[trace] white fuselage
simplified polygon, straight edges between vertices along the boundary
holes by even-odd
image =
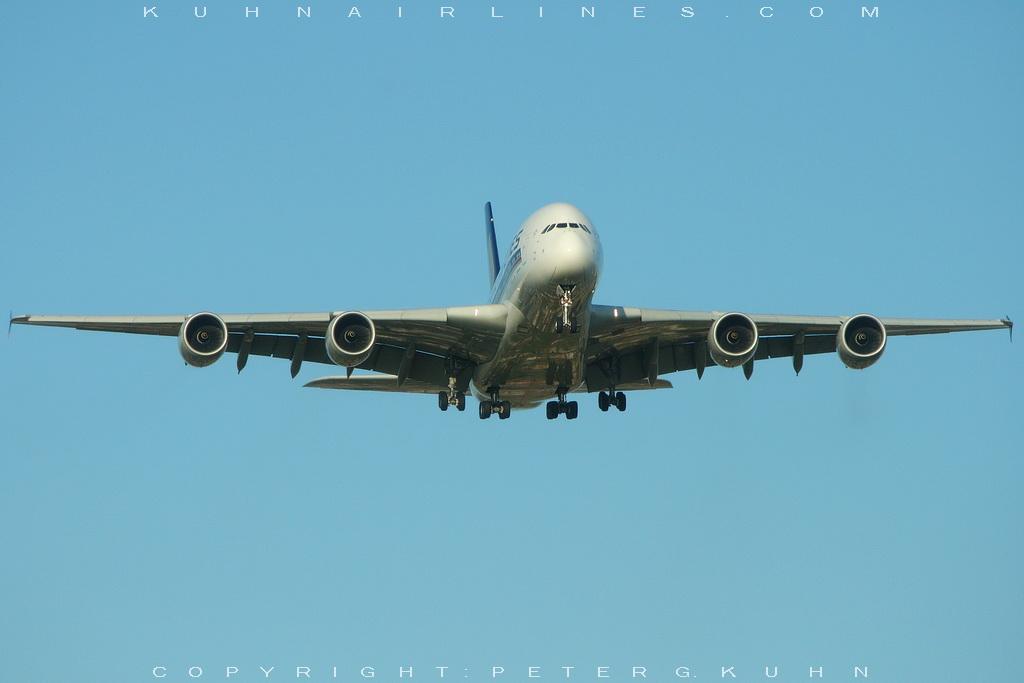
[[[491,292],[491,302],[507,304],[509,310],[505,333],[494,359],[477,367],[473,379],[473,393],[484,398],[491,389],[500,389],[500,399],[510,401],[515,406],[531,406],[553,398],[559,390],[571,390],[583,383],[584,357],[588,335],[590,304],[599,279],[603,255],[598,234],[591,221],[579,209],[569,204],[558,203],[545,206],[526,219],[514,238]],[[556,323],[563,315],[562,293],[571,287],[570,314],[577,324],[577,333],[556,332]]]

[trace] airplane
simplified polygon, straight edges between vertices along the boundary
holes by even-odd
[[[208,367],[228,352],[236,354],[239,373],[252,355],[289,359],[293,379],[304,361],[345,366],[345,375],[315,379],[304,386],[327,389],[436,394],[439,410],[465,410],[467,391],[477,398],[479,418],[509,419],[513,408],[530,408],[546,402],[546,418],[578,418],[578,403],[570,394],[596,392],[599,410],[626,410],[626,392],[672,388],[662,375],[693,370],[700,379],[708,366],[741,367],[749,380],[756,361],[788,356],[799,374],[805,355],[835,353],[848,368],[865,369],[880,360],[889,337],[1006,328],[1012,333],[1012,321],[881,318],[866,313],[844,316],[751,315],[740,312],[666,310],[591,303],[601,274],[603,251],[596,225],[581,211],[569,203],[550,203],[528,216],[514,237],[503,267],[499,260],[492,206],[485,204],[485,229],[491,289],[489,303],[468,306],[376,311],[345,310],[310,313],[216,315],[210,312],[161,316],[69,316],[25,315],[11,318],[10,323],[177,337],[179,351],[187,366]]]

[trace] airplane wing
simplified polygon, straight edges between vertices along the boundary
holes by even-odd
[[[722,316],[723,312],[700,312],[593,305],[592,310],[586,377],[588,390],[594,391],[644,379],[649,381],[665,373],[696,369],[700,375],[705,366],[716,365],[707,350],[705,341],[713,323]],[[853,316],[801,316],[768,314],[748,316],[756,324],[759,337],[755,356],[744,368],[749,378],[753,361],[781,357],[793,357],[795,371],[799,372],[804,355],[831,353],[837,350],[837,335],[843,323]],[[997,329],[1013,329],[1011,320],[880,318],[887,336],[914,335]]]
[[[398,375],[406,379],[430,384],[433,391],[448,386],[448,373],[453,361],[459,371],[459,384],[468,383],[468,372],[472,367],[493,357],[504,333],[507,310],[501,303],[475,306],[396,310],[362,311],[373,323],[376,334],[374,348],[360,368]],[[228,336],[226,352],[238,353],[237,367],[240,372],[251,355],[290,359],[293,378],[303,361],[332,364],[326,353],[325,337],[328,325],[337,312],[318,313],[232,314],[219,316],[227,326]],[[188,315],[147,316],[72,316],[24,315],[11,318],[10,324],[64,327],[85,330],[168,336],[177,336]]]

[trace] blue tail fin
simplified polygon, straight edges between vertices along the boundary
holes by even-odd
[[[496,281],[500,268],[500,264],[498,251],[491,203],[487,202],[485,206],[486,233],[489,264],[490,282],[491,286]]]

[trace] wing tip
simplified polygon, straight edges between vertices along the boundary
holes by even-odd
[[[1007,328],[1009,332],[1010,341],[1012,344],[1013,326],[1013,322],[1008,315],[1001,321]]]
[[[9,311],[8,337],[11,335],[12,328],[14,324],[26,324],[30,323],[31,315],[24,315],[14,316],[13,311]]]

